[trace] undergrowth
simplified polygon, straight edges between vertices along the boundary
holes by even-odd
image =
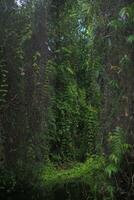
[[[111,148],[110,149],[111,153],[107,156],[103,155],[93,155],[88,158],[87,159],[85,163],[80,163],[74,164],[74,166],[69,169],[62,169],[57,168],[51,163],[50,163],[42,169],[41,177],[40,177],[45,187],[50,189],[50,190],[54,188],[55,187],[60,186],[60,187],[73,182],[79,183],[78,182],[84,183],[88,185],[90,191],[94,197],[94,199],[115,199],[114,195],[116,191],[115,185],[115,177],[118,172],[121,168],[121,164],[124,154],[129,150],[130,146],[130,145],[126,144],[123,135],[123,131],[121,128],[117,127],[115,131],[111,133],[109,133],[109,139],[108,141]]]

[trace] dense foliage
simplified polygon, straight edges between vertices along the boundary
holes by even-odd
[[[54,200],[58,199],[75,200],[124,199],[131,200],[134,196],[133,178],[134,170],[133,144],[134,140],[134,93],[133,89],[134,81],[133,77],[134,73],[133,65],[134,41],[133,27],[134,23],[134,3],[130,0],[94,0],[25,0],[0,0],[0,7],[0,199],[45,199]]]

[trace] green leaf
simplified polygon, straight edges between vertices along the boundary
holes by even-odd
[[[112,174],[117,172],[118,171],[118,167],[117,166],[113,164],[109,164],[106,168],[105,170],[109,177],[111,177]]]
[[[67,53],[71,54],[73,52],[71,50],[65,47],[62,47],[62,50]]]
[[[74,74],[73,70],[69,67],[67,67],[67,71],[72,75]]]
[[[134,41],[134,35],[130,35],[127,39],[128,44],[129,43],[133,43]]]
[[[119,14],[120,17],[123,18],[127,16],[128,17],[129,17],[129,13],[127,7],[123,7],[125,8],[122,8]]]

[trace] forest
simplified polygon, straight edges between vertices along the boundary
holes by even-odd
[[[134,0],[0,0],[0,200],[123,200],[134,200],[134,195]]]

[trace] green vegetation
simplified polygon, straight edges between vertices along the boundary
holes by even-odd
[[[44,199],[55,200],[59,199],[66,200],[119,200],[130,200],[134,198],[133,178],[134,170],[133,146],[134,138],[134,93],[133,89],[134,61],[133,57],[134,49],[134,3],[130,0],[124,1],[108,0],[73,0],[24,0],[20,1],[10,0],[0,0],[0,7],[0,199],[26,199],[39,200]]]
[[[86,183],[89,187],[90,192],[91,192],[93,197],[95,199],[100,196],[104,199],[113,199],[116,189],[111,181],[112,176],[116,176],[115,175],[121,168],[122,156],[128,151],[131,146],[123,142],[123,138],[122,131],[118,127],[115,132],[110,134],[109,141],[110,139],[111,153],[108,158],[107,157],[99,155],[93,155],[89,158],[87,160],[84,164],[80,163],[75,164],[74,166],[69,169],[57,169],[52,166],[51,163],[47,165],[42,169],[41,178],[45,186],[52,188],[56,185],[62,185],[67,184],[73,182],[79,182]]]

